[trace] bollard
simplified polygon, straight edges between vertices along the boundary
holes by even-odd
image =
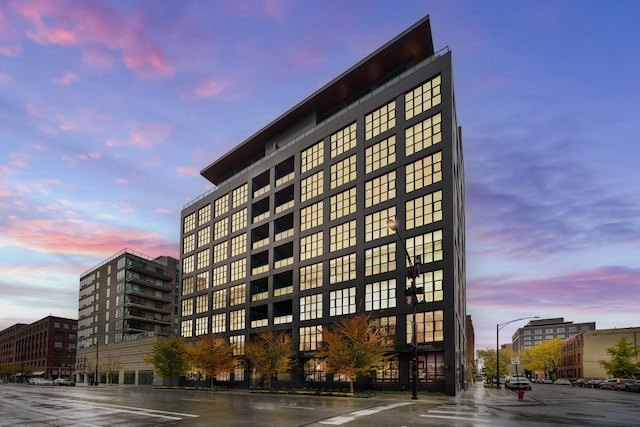
[[[523,391],[525,390],[518,390],[518,398],[519,400],[523,400],[525,392]]]

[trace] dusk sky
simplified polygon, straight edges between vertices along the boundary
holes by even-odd
[[[19,322],[30,323],[49,315],[78,318],[79,275],[126,247],[149,256],[179,256],[180,212],[184,205],[213,187],[198,172],[420,19],[429,14],[436,50],[449,46],[452,52],[458,121],[462,125],[466,176],[467,310],[474,322],[477,348],[495,347],[496,324],[525,316],[560,317],[577,323],[595,321],[598,329],[640,326],[640,141],[640,1],[518,1],[306,0],[162,1],[0,0],[0,330]],[[510,324],[501,331],[501,343],[510,342],[512,333],[528,321]]]

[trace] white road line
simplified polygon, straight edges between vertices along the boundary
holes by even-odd
[[[341,425],[354,420],[355,419],[362,416],[372,415],[379,412],[407,405],[412,404],[411,402],[400,402],[376,407],[362,410],[355,411],[346,415],[338,416],[319,422],[320,424],[337,425]]]
[[[438,415],[422,414],[421,417],[430,418],[446,419],[455,420],[471,421],[475,423],[478,422],[482,422],[489,423],[493,421],[489,419],[475,418],[471,419],[468,417],[454,416]]]
[[[99,403],[84,401],[78,401],[66,400],[66,402],[76,405],[81,409],[85,408],[89,406],[99,409],[110,410],[115,412],[119,412],[137,414],[151,417],[162,418],[173,420],[180,420],[184,418],[195,418],[199,415],[157,410],[148,408],[132,407],[128,406]],[[59,400],[65,401],[63,398]]]

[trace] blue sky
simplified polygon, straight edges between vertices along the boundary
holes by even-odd
[[[198,171],[426,15],[430,15],[435,47],[452,49],[459,124],[463,127],[466,181],[468,312],[474,319],[477,349],[495,345],[495,324],[526,316],[560,317],[577,322],[595,321],[598,329],[638,326],[640,219],[639,119],[640,77],[640,3],[633,1],[337,1],[149,1],[1,0],[0,15],[0,330],[17,322],[29,323],[49,315],[77,318],[78,281],[81,273],[126,247],[150,256],[179,255],[179,217],[182,206],[212,188]],[[501,341],[506,342],[523,321],[502,329]]]

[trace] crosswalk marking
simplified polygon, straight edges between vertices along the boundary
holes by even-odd
[[[359,417],[371,415],[375,414],[379,412],[407,405],[412,404],[412,402],[400,402],[371,408],[355,411],[348,414],[334,417],[320,422],[320,424],[337,425],[341,425],[354,420]]]

